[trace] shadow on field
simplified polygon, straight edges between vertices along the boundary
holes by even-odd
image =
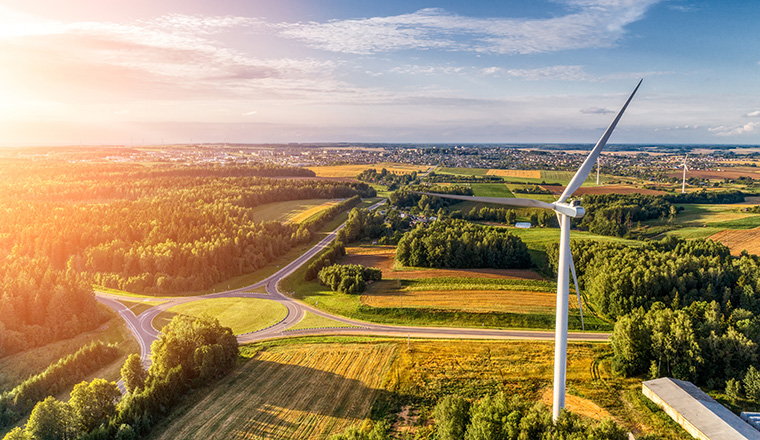
[[[326,438],[328,433],[339,433],[348,426],[369,416],[373,403],[380,398],[383,402],[396,401],[401,395],[369,386],[360,380],[345,377],[322,369],[348,368],[351,375],[367,378],[376,383],[383,383],[383,377],[371,378],[384,372],[366,369],[361,365],[354,368],[355,359],[340,359],[331,365],[309,367],[256,359],[252,359],[240,368],[232,377],[217,384],[206,392],[203,399],[182,412],[151,439],[223,439],[236,438],[291,439]]]

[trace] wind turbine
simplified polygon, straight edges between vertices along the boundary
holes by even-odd
[[[598,186],[600,183],[600,173],[601,161],[601,157],[600,155],[597,159],[596,165],[597,165],[596,169],[597,173],[596,178],[596,185]]]
[[[554,211],[558,217],[560,228],[559,261],[558,265],[557,296],[555,335],[554,385],[553,403],[553,418],[556,422],[565,403],[566,368],[567,348],[569,295],[569,274],[572,270],[580,307],[580,292],[577,286],[577,279],[570,249],[570,218],[582,218],[585,213],[578,200],[567,201],[582,184],[586,180],[606,143],[641,84],[641,79],[610,125],[599,140],[563,192],[558,201],[551,203],[532,199],[466,196],[420,192],[414,193],[432,196],[479,202],[525,207],[550,209]]]
[[[683,172],[682,189],[682,193],[685,193],[686,177],[687,165],[686,161],[688,157],[688,154],[686,154],[686,156],[684,158],[682,166],[683,166]]]

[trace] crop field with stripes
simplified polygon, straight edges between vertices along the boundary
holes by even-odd
[[[368,417],[371,406],[383,388],[386,375],[395,357],[398,345],[394,343],[376,344],[311,344],[276,346],[258,352],[223,383],[216,387],[185,413],[175,419],[152,438],[165,440],[198,439],[324,439],[362,421]]]

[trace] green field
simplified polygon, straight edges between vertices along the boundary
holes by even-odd
[[[328,204],[333,199],[311,199],[307,200],[298,200],[270,203],[256,207],[250,210],[253,221],[258,222],[266,222],[270,221],[285,222],[289,221],[300,214],[305,211],[314,210],[314,215],[320,211],[319,207],[323,206],[327,208]]]
[[[501,183],[477,183],[470,185],[472,189],[475,196],[486,197],[498,197],[513,198],[514,195],[505,184]]]
[[[178,314],[193,316],[200,316],[205,314],[218,319],[221,325],[232,328],[233,333],[237,335],[261,330],[277,323],[287,316],[287,308],[276,301],[254,298],[211,298],[178,305],[170,308],[155,318],[154,324],[159,330],[170,321],[172,317]]]
[[[331,319],[310,312],[306,312],[304,318],[296,324],[290,327],[288,331],[307,329],[330,328],[351,328],[356,326]]]
[[[554,346],[552,341],[444,341],[343,337],[315,337],[264,342],[242,347],[243,357],[248,358],[232,375],[197,392],[153,431],[149,439],[239,438],[262,439],[326,439],[350,426],[409,413],[417,423],[399,416],[392,428],[395,438],[429,438],[431,409],[445,395],[456,394],[472,399],[502,391],[550,406]],[[655,432],[664,440],[689,439],[688,435],[659,410],[648,407],[640,391],[641,379],[625,379],[611,374],[607,360],[610,352],[609,344],[569,343],[567,381],[568,387],[567,408],[585,417],[599,418],[611,416],[638,435]]]

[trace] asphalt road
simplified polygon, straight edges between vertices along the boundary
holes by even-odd
[[[158,338],[159,332],[153,325],[153,319],[163,311],[180,304],[206,299],[228,297],[259,298],[274,300],[284,305],[288,312],[285,318],[271,327],[236,337],[240,343],[246,343],[281,337],[290,337],[310,335],[368,335],[425,338],[464,339],[521,339],[554,340],[554,331],[505,330],[466,328],[424,327],[385,325],[359,321],[327,313],[296,300],[278,289],[279,282],[291,274],[330,244],[336,237],[339,230],[343,228],[344,223],[309,250],[271,276],[259,282],[242,288],[205,295],[170,298],[161,298],[165,303],[152,307],[137,316],[118,300],[137,301],[153,301],[157,299],[117,295],[95,291],[97,300],[116,311],[125,321],[139,343],[141,357],[145,366],[150,364],[151,344]],[[354,327],[288,330],[302,319],[307,311]],[[609,339],[609,333],[569,333],[568,340],[603,341]],[[267,293],[251,293],[250,290],[266,286]],[[384,199],[369,208],[375,209],[386,203]]]

